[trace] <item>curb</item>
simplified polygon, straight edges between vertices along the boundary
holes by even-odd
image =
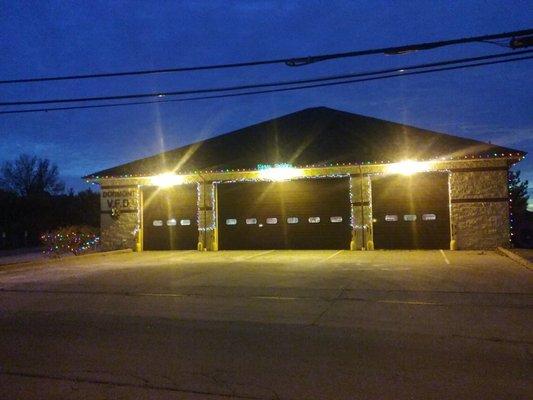
[[[62,263],[66,261],[73,261],[81,259],[85,259],[93,257],[105,257],[110,255],[128,253],[132,252],[132,249],[119,249],[121,250],[116,250],[78,255],[79,256],[71,256],[63,258],[53,258],[45,259],[37,261],[34,260],[1,264],[0,265],[0,271],[22,267],[26,267],[45,266],[51,264],[58,263]]]
[[[497,247],[496,251],[500,254],[509,258],[525,267],[530,270],[532,270],[533,268],[533,263],[509,250],[502,247]]]

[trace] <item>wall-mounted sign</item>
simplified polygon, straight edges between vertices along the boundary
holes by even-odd
[[[258,164],[257,167],[258,170],[264,170],[276,168],[282,168],[284,169],[289,168],[293,168],[293,165],[288,163],[278,163],[274,164]]]
[[[135,210],[137,207],[138,197],[137,190],[133,189],[103,189],[101,192],[101,211],[108,211],[113,209],[120,210]]]

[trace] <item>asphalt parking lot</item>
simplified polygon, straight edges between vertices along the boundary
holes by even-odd
[[[252,398],[261,399],[340,398],[526,398],[531,389],[533,278],[530,270],[494,252],[408,251],[258,251],[206,252],[187,251],[108,254],[66,259],[55,263],[0,267],[1,353],[0,394],[4,398]]]

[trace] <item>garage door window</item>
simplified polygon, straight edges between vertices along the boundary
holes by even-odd
[[[425,221],[431,221],[436,220],[436,215],[434,214],[423,214],[422,216],[422,220]]]
[[[169,219],[168,221],[167,219],[167,223],[166,221],[167,226],[176,226],[177,224],[177,223],[176,219]]]
[[[411,222],[416,221],[417,217],[416,215],[412,214],[407,214],[409,215],[404,215],[403,217],[404,221],[406,221]]]
[[[278,223],[278,219],[274,217],[270,217],[272,218],[267,218],[266,221],[267,224],[276,224]]]
[[[153,222],[153,226],[157,226],[158,227],[163,226],[163,221],[161,220],[154,220]]]
[[[246,220],[246,224],[249,225],[257,224],[257,219],[255,218],[247,218]]]
[[[287,223],[290,224],[297,224],[299,221],[300,220],[296,217],[291,217],[287,218]]]
[[[341,216],[333,216],[331,217],[330,218],[330,222],[333,223],[339,223],[343,221],[341,220],[343,220]]]
[[[385,217],[385,221],[390,222],[394,222],[398,221],[398,216],[396,215],[386,215]]]
[[[309,217],[308,222],[313,224],[320,223],[320,217]]]
[[[231,219],[226,219],[226,225],[236,225],[237,223],[237,219],[233,219],[233,218]]]
[[[184,219],[180,220],[180,225],[185,226],[190,226],[191,224],[191,220],[189,219]]]

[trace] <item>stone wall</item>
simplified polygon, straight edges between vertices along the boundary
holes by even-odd
[[[101,237],[102,249],[105,251],[130,248],[135,250],[135,232],[138,225],[138,217],[137,213],[124,213],[119,215],[116,219],[109,214],[101,214]]]
[[[102,183],[100,195],[101,199],[101,238],[102,248],[104,251],[129,248],[136,249],[136,241],[140,241],[139,232],[140,222],[139,217],[140,195],[138,186],[128,185],[121,185],[114,181],[110,180]]]
[[[457,249],[490,249],[499,246],[509,246],[509,224],[508,191],[508,170],[496,170],[457,172],[453,171],[450,175],[450,183],[452,238],[456,241]]]

